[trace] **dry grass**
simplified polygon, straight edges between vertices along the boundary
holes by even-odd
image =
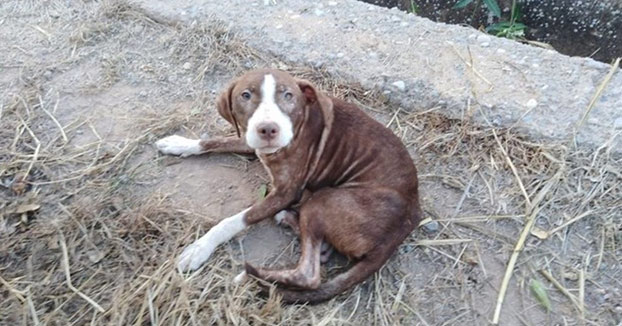
[[[127,41],[123,33],[128,22],[139,26],[142,34],[127,37],[145,37],[145,33],[164,34],[160,40],[170,67],[159,67],[144,53],[146,63],[133,64],[122,51],[101,72],[105,86],[95,85],[84,95],[99,94],[129,79],[127,71],[171,75],[187,62],[194,66],[189,74],[193,84],[204,85],[208,76],[226,79],[250,67],[270,65],[286,69],[301,78],[309,79],[331,94],[356,102],[395,131],[412,152],[419,168],[425,211],[440,223],[440,230],[429,235],[419,230],[400,248],[399,253],[372,280],[326,304],[315,306],[282,306],[276,297],[261,298],[252,282],[237,287],[230,281],[241,265],[233,244],[220,250],[203,269],[187,277],[176,272],[172,265],[182,246],[211,226],[177,205],[168,193],[153,190],[163,162],[148,145],[156,139],[181,129],[198,134],[206,128],[223,132],[221,123],[197,123],[195,110],[147,104],[135,109],[128,106],[124,116],[132,122],[120,141],[109,141],[92,117],[63,115],[49,83],[41,74],[48,68],[35,65],[24,70],[18,90],[3,100],[0,128],[0,323],[8,325],[26,324],[177,325],[303,325],[364,324],[387,325],[449,325],[482,324],[493,319],[493,311],[479,302],[492,306],[497,299],[503,274],[512,252],[516,253],[508,270],[507,299],[500,312],[501,320],[533,324],[564,321],[570,324],[602,324],[622,318],[619,305],[622,246],[622,161],[606,144],[596,150],[567,148],[560,144],[535,143],[510,130],[499,130],[472,124],[468,114],[461,120],[450,120],[436,110],[418,111],[396,108],[375,91],[366,90],[323,72],[303,67],[293,67],[250,48],[217,22],[182,27],[152,16],[121,1],[101,4],[76,22],[63,47],[74,58],[60,64],[69,71],[81,63],[80,49]],[[522,284],[533,278],[541,278],[553,302],[553,314],[547,315]],[[191,107],[211,108],[212,95],[194,91]],[[152,102],[176,100],[161,95]]]

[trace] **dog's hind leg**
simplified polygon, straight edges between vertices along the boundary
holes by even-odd
[[[246,263],[246,272],[250,275],[252,275],[269,282],[274,282],[293,287],[304,289],[313,289],[318,287],[320,283],[320,260],[322,241],[319,230],[312,225],[318,221],[301,216],[300,222],[301,240],[301,247],[302,253],[297,265],[294,269],[275,269],[257,268]]]

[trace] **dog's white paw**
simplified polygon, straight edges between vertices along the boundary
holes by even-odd
[[[183,157],[200,154],[202,152],[200,144],[200,140],[196,139],[191,139],[176,135],[165,137],[157,141],[155,144],[158,150],[164,154],[175,155],[179,155]]]
[[[177,266],[180,272],[184,272],[193,271],[197,269],[211,256],[212,250],[203,245],[198,241],[195,242],[184,249],[179,258]]]

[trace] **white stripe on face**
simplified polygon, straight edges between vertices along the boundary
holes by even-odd
[[[270,73],[264,76],[261,88],[261,102],[256,110],[248,121],[248,130],[246,134],[246,143],[260,153],[272,153],[283,147],[287,146],[293,137],[293,124],[291,120],[278,106],[275,101],[276,91],[276,82],[274,78]],[[275,123],[279,130],[277,137],[269,142],[260,138],[258,131],[258,126],[265,123]]]

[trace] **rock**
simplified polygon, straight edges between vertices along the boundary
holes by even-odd
[[[192,65],[190,62],[187,62],[183,64],[183,69],[187,70],[191,69]]]
[[[538,104],[537,100],[533,99],[529,99],[525,105],[528,109],[532,109],[538,106]]]
[[[483,47],[489,47],[490,45],[490,43],[488,42],[487,42],[480,43],[480,46]]]
[[[440,225],[437,221],[433,220],[423,225],[422,224],[422,229],[425,231],[423,232],[432,233],[438,232]]]
[[[481,44],[484,43],[488,43],[489,45],[492,39],[489,35],[483,34],[481,34],[477,36],[477,42]]]
[[[617,118],[614,122],[614,128],[619,129],[617,128],[622,128],[622,117]]]
[[[406,86],[404,81],[399,80],[391,84],[394,86],[399,90],[402,91],[404,91]]]
[[[403,254],[408,253],[414,250],[415,248],[416,247],[411,244],[406,244],[401,247],[400,248],[400,253]]]
[[[132,33],[138,34],[142,33],[144,29],[144,26],[142,25],[135,25],[132,30],[134,32]]]

